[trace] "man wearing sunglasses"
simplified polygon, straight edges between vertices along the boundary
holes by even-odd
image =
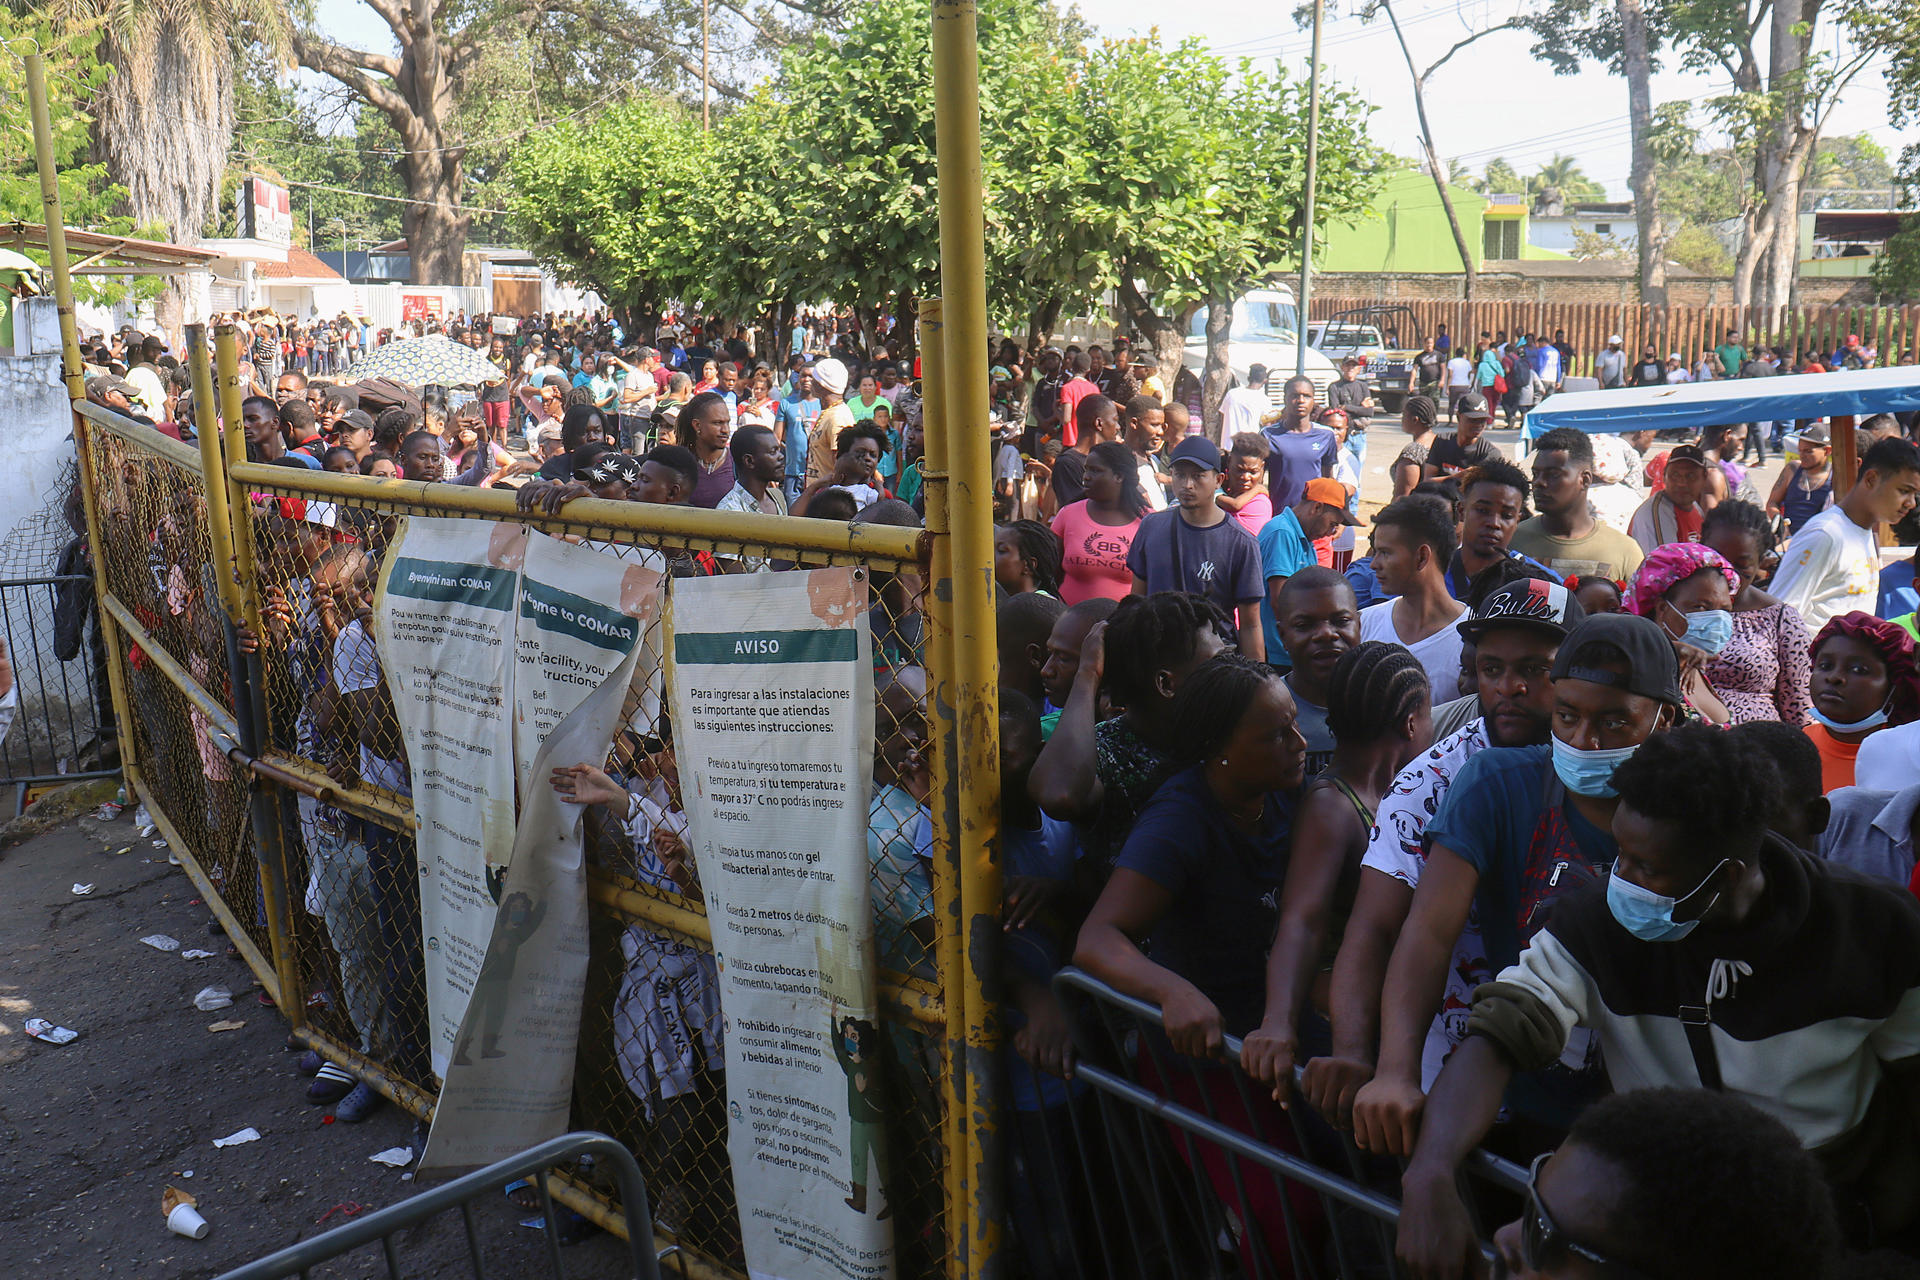
[[[1695,723],[1652,737],[1612,772],[1618,857],[1609,878],[1558,901],[1550,919],[1511,966],[1476,992],[1467,1037],[1436,1080],[1406,1175],[1397,1251],[1415,1275],[1430,1280],[1459,1274],[1477,1248],[1454,1179],[1458,1164],[1489,1131],[1514,1072],[1540,1068],[1558,1057],[1577,1028],[1596,1035],[1613,1088],[1702,1087],[1748,1099],[1786,1125],[1823,1166],[1850,1243],[1863,1248],[1912,1226],[1920,1201],[1909,1100],[1920,1059],[1920,904],[1911,895],[1814,858],[1763,827],[1786,786],[1770,754],[1750,737]],[[1704,1152],[1692,1166],[1700,1177],[1748,1179],[1719,1169]],[[1750,1273],[1719,1268],[1671,1275]]]
[[[1533,1161],[1522,1216],[1496,1233],[1494,1274],[1521,1280],[1603,1277],[1607,1280],[1675,1280],[1723,1276],[1752,1280],[1795,1280],[1826,1275],[1840,1245],[1833,1205],[1821,1168],[1784,1125],[1745,1102],[1705,1090],[1643,1089],[1608,1097],[1585,1112],[1560,1148]]]

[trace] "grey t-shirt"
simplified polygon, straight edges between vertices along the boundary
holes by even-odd
[[[1289,674],[1283,680],[1294,700],[1297,710],[1297,725],[1307,744],[1304,782],[1310,782],[1329,766],[1336,745],[1333,736],[1328,729],[1326,709],[1307,700],[1296,691],[1292,678]]]
[[[1916,809],[1920,807],[1920,783],[1900,791],[1877,791],[1856,787],[1837,788],[1827,796],[1831,811],[1828,825],[1818,840],[1818,853],[1824,859],[1905,888],[1909,883],[1917,861],[1912,832]]]

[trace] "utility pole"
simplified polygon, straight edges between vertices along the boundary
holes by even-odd
[[[710,49],[709,32],[710,0],[702,0],[702,114],[703,132],[708,130],[710,123]]]
[[[1308,130],[1305,171],[1304,221],[1299,293],[1297,300],[1296,367],[1294,377],[1304,377],[1309,315],[1317,174],[1318,131],[1320,102],[1321,41],[1325,0],[1314,0],[1310,65]]]

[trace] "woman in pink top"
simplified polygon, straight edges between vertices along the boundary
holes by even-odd
[[[1268,487],[1267,471],[1271,445],[1262,433],[1254,431],[1236,433],[1232,438],[1226,469],[1215,501],[1237,519],[1256,537],[1274,513]]]
[[[1133,578],[1127,567],[1127,553],[1140,524],[1144,502],[1138,486],[1138,474],[1132,453],[1118,441],[1095,445],[1085,461],[1082,480],[1087,497],[1060,510],[1051,527],[1062,543],[1064,576],[1058,595],[1069,607],[1089,598],[1124,599],[1132,590]]]

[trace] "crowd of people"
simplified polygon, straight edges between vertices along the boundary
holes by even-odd
[[[1222,1115],[1246,1103],[1222,1056],[1233,1037],[1260,1107],[1302,1098],[1367,1152],[1406,1160],[1398,1251],[1418,1276],[1460,1275],[1478,1255],[1455,1173],[1478,1144],[1533,1163],[1526,1217],[1497,1246],[1515,1274],[1558,1275],[1569,1257],[1650,1277],[1840,1275],[1841,1250],[1911,1249],[1920,1238],[1920,874],[1920,690],[1913,562],[1882,566],[1876,531],[1906,519],[1920,494],[1920,449],[1892,416],[1861,423],[1858,476],[1839,488],[1822,424],[1800,425],[1797,462],[1763,500],[1742,468],[1740,426],[1662,448],[1651,433],[1546,432],[1523,471],[1485,435],[1513,388],[1501,353],[1406,399],[1389,501],[1363,522],[1360,466],[1376,407],[1353,363],[1324,403],[1306,378],[1226,404],[1223,427],[1206,429],[1191,379],[1166,382],[1144,347],[991,351],[1008,1025],[1015,1202],[1049,1204],[1036,1152],[1073,1096],[1071,1020],[1048,981],[1067,962],[1163,1010],[1165,1043],[1196,1062]],[[521,509],[552,512],[581,497],[916,527],[924,509],[920,391],[903,344],[849,331],[779,364],[757,359],[743,330],[686,317],[637,344],[606,322],[449,327],[502,370],[468,402],[371,405],[354,385],[254,358],[243,413],[250,457],[286,465],[517,489]],[[257,512],[279,554],[268,625],[301,700],[288,749],[404,795],[409,783],[365,610],[391,527],[340,505],[276,501]],[[875,574],[876,736],[868,850],[883,965],[929,976],[934,919],[923,581]],[[369,1054],[418,1071],[417,897],[407,842],[303,800],[299,828],[313,869],[346,867],[339,894],[314,901],[342,959],[343,998]],[[720,1062],[709,958],[640,929],[627,943],[621,1026],[648,1045],[628,1082],[654,1107],[708,1089]],[[552,783],[625,834],[634,875],[668,893],[698,894],[667,724],[658,720],[628,760],[578,762]],[[194,417],[163,346],[115,340],[90,348],[90,398],[186,437]],[[156,576],[155,617],[219,623],[215,593],[173,564]],[[1016,1232],[1033,1275],[1072,1274],[1074,1231],[1039,1221]],[[777,557],[654,551],[670,574],[782,572]],[[358,1119],[378,1096],[316,1058],[315,1097]],[[1549,391],[1569,364],[1555,344],[1515,341],[1519,364]],[[1279,1205],[1234,1226],[1288,1256]],[[675,976],[675,1026],[650,1004],[664,964]]]

